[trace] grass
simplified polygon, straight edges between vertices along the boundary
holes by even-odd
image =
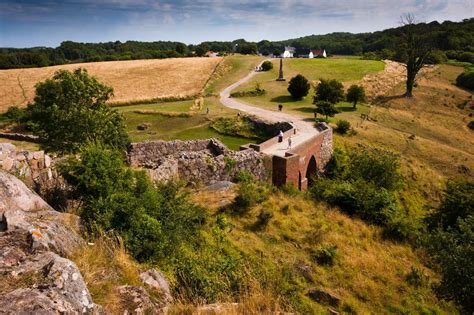
[[[296,101],[291,98],[287,90],[289,80],[297,74],[302,74],[310,81],[313,88],[320,78],[327,79],[335,79],[343,81],[348,84],[361,79],[367,74],[381,71],[385,68],[383,62],[353,59],[339,58],[330,58],[328,59],[284,59],[284,74],[287,81],[283,82],[278,82],[274,80],[278,77],[279,65],[278,60],[272,60],[274,67],[271,71],[259,74],[247,83],[236,89],[236,92],[245,91],[253,89],[257,83],[260,83],[261,87],[266,90],[266,94],[261,96],[251,97],[243,97],[242,100],[252,104],[266,109],[277,110],[278,104],[283,104],[285,110],[288,110],[294,114],[307,117],[313,117],[313,113],[315,106],[312,104],[314,91],[311,87],[309,94],[301,100]],[[346,106],[344,103],[340,106]]]
[[[228,117],[236,115],[236,111],[231,110],[221,105],[216,97],[208,97],[204,99],[204,105],[200,110],[190,111],[194,101],[173,102],[143,105],[128,106],[117,108],[125,115],[127,126],[127,130],[133,141],[136,142],[148,140],[183,140],[217,138],[231,149],[238,150],[240,146],[254,141],[253,139],[220,134],[210,127],[211,120],[220,117]],[[169,113],[176,113],[180,114],[189,113],[193,114],[189,117],[170,117]],[[137,126],[144,123],[149,123],[149,128],[143,131],[137,129]],[[209,114],[205,114],[208,107],[209,109]],[[164,115],[159,112],[167,113]],[[154,115],[153,111],[157,111]]]
[[[115,314],[122,313],[128,307],[123,304],[117,291],[117,288],[122,285],[140,285],[141,283],[139,276],[140,271],[140,267],[125,251],[123,244],[104,238],[96,240],[94,244],[82,249],[75,254],[70,258],[75,262],[79,269],[89,290],[94,302],[104,307],[110,313]]]
[[[396,313],[417,314],[421,313],[442,314],[457,313],[453,306],[438,300],[430,285],[439,280],[436,274],[424,266],[419,253],[408,245],[395,243],[382,239],[380,228],[349,217],[321,203],[315,203],[301,194],[290,196],[277,191],[266,201],[254,207],[244,216],[230,216],[231,229],[228,236],[236,246],[250,257],[261,261],[265,264],[274,264],[283,268],[292,275],[299,304],[290,308],[293,312],[321,314],[327,312],[327,306],[311,301],[305,294],[309,288],[321,288],[338,296],[342,300],[341,305],[337,311],[349,313],[368,314]],[[314,257],[319,248],[336,247],[337,257],[332,266],[319,263]],[[429,278],[430,284],[418,288],[409,284],[405,279],[413,267],[419,269]],[[265,229],[256,230],[252,229],[263,209],[273,215]],[[218,200],[214,191],[211,198],[202,193],[194,198],[208,204],[209,199],[215,200],[213,204],[224,203]],[[227,191],[221,198],[226,198]],[[301,266],[305,267],[303,273]]]
[[[0,108],[0,112],[6,111],[9,106],[25,106],[28,102],[33,100],[35,89],[35,84],[52,76],[57,70],[62,69],[72,70],[80,67],[85,68],[102,82],[113,87],[116,95],[109,101],[114,102],[123,102],[144,100],[157,98],[193,96],[199,93],[222,58],[172,58],[168,59],[98,62],[57,66],[38,68],[0,70]]]
[[[218,94],[222,90],[228,86],[232,84],[238,80],[244,77],[262,61],[266,58],[263,57],[255,56],[231,55],[232,56],[225,57],[224,61],[220,64],[215,73],[209,82],[205,90],[205,94]]]

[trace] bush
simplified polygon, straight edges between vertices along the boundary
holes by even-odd
[[[437,289],[442,298],[455,301],[461,306],[466,314],[472,314],[474,311],[474,245],[474,215],[470,215],[464,219],[459,218],[455,227],[449,228],[445,231],[441,229],[434,230],[428,239],[427,245],[428,251],[433,259],[438,265],[441,271],[442,279]]]
[[[444,51],[438,50],[434,50],[429,54],[425,60],[426,63],[429,64],[439,64],[446,63],[448,60],[448,58]]]
[[[298,75],[292,78],[289,83],[288,90],[292,97],[293,98],[297,100],[301,99],[306,96],[307,96],[310,88],[310,85],[307,79],[303,76],[299,74]]]
[[[20,109],[19,107],[15,106],[10,106],[7,110],[3,115],[6,118],[12,121],[14,121],[18,124],[20,124],[23,120],[24,122],[25,117],[27,117],[26,110],[24,109]]]
[[[116,230],[123,238],[127,248],[138,261],[159,261],[167,257],[172,257],[182,245],[196,238],[206,219],[204,210],[190,202],[188,195],[182,192],[181,186],[175,183],[159,184],[155,187],[144,172],[134,171],[126,167],[120,154],[116,152],[98,145],[91,145],[81,150],[81,159],[70,158],[60,166],[60,172],[71,187],[73,196],[82,202],[80,215],[90,233],[95,236],[97,232]]]
[[[272,62],[267,60],[268,61],[264,61],[261,66],[263,71],[268,71],[272,69],[273,69],[273,64]]]
[[[266,90],[262,88],[261,87],[259,83],[257,83],[254,89],[249,91],[244,91],[234,92],[229,95],[232,97],[237,97],[256,96],[266,95]]]
[[[343,120],[338,120],[337,125],[337,129],[336,127],[335,131],[341,134],[345,134],[351,129],[351,125],[349,121]]]
[[[241,183],[239,187],[237,196],[234,202],[234,210],[236,213],[243,214],[247,212],[250,208],[268,199],[270,192],[270,188],[265,184],[252,181],[247,181]]]
[[[440,227],[444,230],[451,228],[455,228],[459,219],[463,220],[472,214],[474,217],[474,182],[469,180],[448,180],[447,187],[443,194],[443,198],[440,207],[433,213],[429,219],[429,226],[433,229]]]
[[[458,76],[456,80],[456,84],[457,86],[465,88],[469,90],[474,91],[474,71],[470,70],[471,71],[465,71]]]
[[[87,70],[79,68],[73,72],[62,70],[57,71],[52,78],[36,85],[36,95],[33,103],[28,105],[28,110],[34,133],[46,139],[45,148],[62,153],[76,153],[82,145],[88,142],[101,142],[105,145],[124,149],[129,142],[124,119],[120,113],[104,104],[113,94],[112,88],[105,85],[88,75]]]
[[[270,221],[273,217],[273,213],[267,210],[262,210],[257,217],[257,221],[255,224],[255,228],[260,229],[265,229]]]
[[[421,287],[426,286],[429,284],[429,278],[421,270],[417,268],[412,266],[410,271],[405,277],[406,281],[411,285],[417,288]]]
[[[331,266],[335,264],[337,257],[337,247],[334,245],[322,245],[314,254],[313,256],[315,260],[318,264],[323,265]]]
[[[470,121],[467,126],[468,126],[469,129],[474,130],[474,121]]]

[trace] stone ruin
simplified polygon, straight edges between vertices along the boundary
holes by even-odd
[[[208,140],[172,141],[149,141],[130,144],[128,150],[128,162],[131,167],[144,168],[152,179],[160,181],[173,180],[185,180],[194,183],[211,184],[220,181],[232,181],[240,171],[244,170],[250,172],[258,179],[266,182],[270,176],[267,166],[268,162],[265,155],[252,149],[240,151],[234,151],[230,150],[223,144],[215,139],[206,139]]]

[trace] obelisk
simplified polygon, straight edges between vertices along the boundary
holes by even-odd
[[[283,64],[282,62],[283,58],[280,58],[280,65],[279,76],[277,80],[275,81],[286,81],[283,75]]]

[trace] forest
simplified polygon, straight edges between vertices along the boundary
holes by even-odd
[[[81,43],[69,41],[65,41],[55,48],[42,47],[26,48],[0,48],[0,69],[31,67],[39,67],[71,63],[105,61],[187,57],[205,55],[208,50],[223,54],[235,52],[245,54],[257,54],[268,55],[281,53],[287,44],[297,48],[324,49],[331,55],[361,55],[368,59],[397,59],[397,48],[402,38],[403,26],[371,33],[334,33],[323,35],[313,35],[281,41],[273,41],[263,40],[256,43],[239,39],[232,41],[213,41],[203,42],[198,45],[188,45],[178,42],[161,41],[149,42],[130,41],[122,42],[118,41],[102,43]],[[418,23],[415,31],[427,35],[434,49],[443,52],[443,57],[460,61],[474,63],[474,17],[460,22],[446,21],[442,23],[435,21],[428,23]]]

